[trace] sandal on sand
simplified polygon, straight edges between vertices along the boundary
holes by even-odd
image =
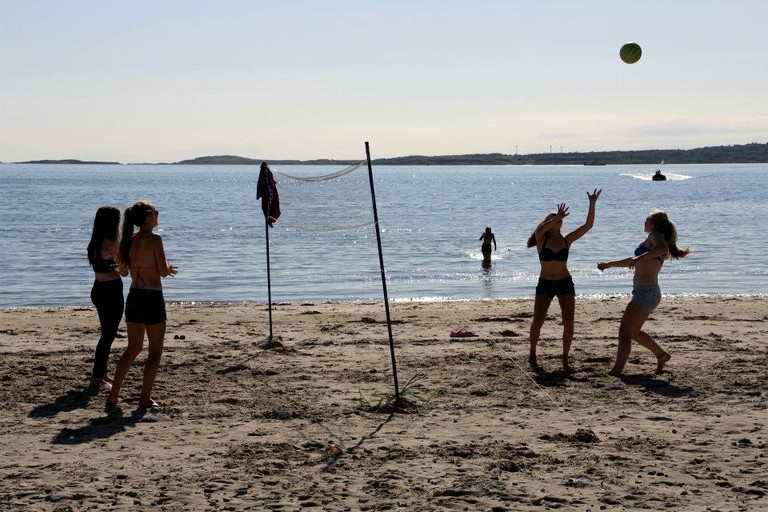
[[[452,330],[450,333],[450,337],[478,337],[479,335],[475,333],[464,328],[459,328],[461,329]]]
[[[100,389],[104,389],[106,391],[110,391],[112,387],[111,383],[104,379],[94,379],[92,378],[89,385],[90,389],[95,391]]]
[[[150,403],[149,404],[145,404],[139,403],[139,408],[145,409],[149,409],[157,407],[160,407],[160,404],[155,401],[156,400],[150,399]]]

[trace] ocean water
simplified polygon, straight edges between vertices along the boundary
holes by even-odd
[[[661,167],[669,181],[656,183],[649,179],[658,166],[374,166],[373,173],[389,300],[439,300],[515,298],[532,297],[539,269],[536,251],[525,247],[526,238],[539,221],[561,201],[571,208],[562,230],[567,232],[582,224],[587,214],[587,191],[602,187],[594,228],[572,246],[569,266],[579,295],[630,294],[632,274],[624,268],[598,272],[596,262],[627,257],[644,237],[643,222],[651,208],[665,209],[678,227],[680,245],[696,249],[688,259],[666,261],[660,280],[664,294],[715,295],[768,293],[768,265],[763,242],[768,239],[768,225],[759,216],[768,195],[768,165],[665,165]],[[169,260],[180,268],[178,276],[164,280],[166,299],[175,303],[267,303],[266,228],[255,194],[258,166],[95,165],[50,165],[0,164],[0,307],[65,306],[88,305],[93,276],[85,255],[95,209],[107,203],[123,207],[138,199],[150,198],[160,211],[159,228]],[[342,170],[340,166],[274,166],[283,215],[268,232],[273,302],[359,301],[381,300],[382,286],[367,166],[331,181],[305,182],[285,176],[314,177]],[[487,225],[492,227],[498,246],[490,268],[482,268],[479,237]]]

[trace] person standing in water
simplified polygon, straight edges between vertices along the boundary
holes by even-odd
[[[609,373],[615,376],[621,376],[631,351],[632,339],[656,355],[657,363],[656,373],[661,373],[666,363],[671,359],[670,355],[660,347],[652,337],[642,330],[644,323],[660,303],[662,295],[658,282],[658,278],[664,262],[670,256],[675,259],[684,258],[693,251],[690,247],[682,249],[677,246],[677,232],[675,224],[669,219],[667,213],[660,210],[653,210],[645,220],[644,229],[648,236],[634,251],[634,256],[614,261],[598,263],[597,268],[601,271],[615,267],[626,267],[634,269],[632,297],[623,314],[618,332],[618,346],[616,362]]]
[[[530,330],[529,365],[538,370],[537,347],[541,330],[552,300],[557,297],[561,308],[563,328],[562,366],[564,371],[573,371],[568,360],[574,332],[575,298],[575,287],[567,266],[569,251],[573,243],[587,233],[592,227],[594,223],[596,203],[602,191],[596,188],[591,195],[588,191],[589,208],[585,223],[563,237],[561,231],[563,220],[569,214],[567,205],[563,203],[557,204],[557,211],[547,215],[528,238],[527,247],[537,247],[541,269],[535,295],[534,314]]]
[[[121,264],[129,269],[132,282],[126,301],[125,316],[127,327],[128,345],[117,365],[111,391],[107,399],[107,406],[117,405],[122,384],[133,362],[142,350],[145,334],[148,340],[148,354],[144,369],[143,380],[138,406],[144,408],[158,406],[151,396],[162,353],[167,320],[161,278],[176,275],[177,269],[166,260],[161,237],[152,231],[158,226],[159,211],[149,201],[141,200],[125,209],[123,228],[119,251]],[[134,233],[134,227],[138,227],[138,232]]]
[[[491,260],[491,243],[493,243],[493,248],[494,252],[497,249],[495,236],[492,232],[491,227],[486,227],[484,233],[477,239],[482,241],[481,250],[483,257],[483,264],[490,264]]]

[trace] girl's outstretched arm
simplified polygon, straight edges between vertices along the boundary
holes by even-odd
[[[587,192],[589,203],[589,207],[587,217],[584,224],[574,230],[565,237],[566,241],[569,246],[589,231],[594,226],[595,210],[596,202],[602,191],[602,189],[594,189],[593,193]]]
[[[630,268],[634,267],[636,259],[635,257],[629,257],[624,259],[607,262],[601,262],[597,264],[597,268],[601,271],[603,271],[609,268],[620,267],[626,267]]]

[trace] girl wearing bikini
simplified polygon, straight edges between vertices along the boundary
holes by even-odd
[[[603,190],[595,189],[591,195],[588,191],[589,209],[585,223],[563,237],[561,233],[562,221],[569,213],[565,203],[558,204],[556,213],[549,213],[528,238],[527,247],[537,247],[541,268],[539,280],[536,289],[533,318],[530,331],[529,366],[538,370],[537,354],[536,350],[542,327],[552,300],[557,297],[562,312],[563,336],[562,366],[564,371],[572,371],[569,362],[569,354],[574,332],[575,290],[573,281],[567,267],[567,262],[571,245],[591,229],[594,222],[596,202]]]
[[[662,296],[658,282],[658,276],[665,260],[670,256],[675,259],[683,258],[693,251],[690,247],[683,249],[677,247],[677,233],[675,225],[664,211],[655,210],[645,219],[644,229],[648,236],[634,251],[634,256],[615,261],[598,263],[597,268],[602,271],[614,267],[626,267],[634,269],[632,297],[624,312],[620,326],[617,358],[610,374],[619,377],[623,371],[631,350],[631,341],[634,340],[652,352],[657,358],[657,373],[661,373],[665,364],[670,360],[671,356],[660,347],[642,328],[646,320],[659,304]]]
[[[97,210],[94,220],[92,234],[87,250],[88,259],[95,275],[90,297],[98,313],[101,333],[95,352],[94,361],[90,384],[91,388],[109,387],[111,382],[107,374],[108,361],[112,345],[117,335],[119,325],[122,319],[124,303],[122,276],[127,276],[127,270],[117,266],[120,210],[113,206],[102,206]]]
[[[153,233],[153,229],[158,226],[158,212],[149,201],[139,201],[125,209],[122,235],[119,249],[120,261],[130,272],[132,283],[126,300],[125,315],[127,328],[128,346],[117,364],[113,385],[107,400],[107,406],[117,405],[121,386],[132,364],[143,348],[145,333],[148,340],[148,356],[145,364],[142,387],[138,405],[142,407],[153,407],[159,405],[150,397],[160,362],[166,328],[166,313],[161,278],[177,275],[177,268],[166,261],[161,237]],[[134,227],[139,227],[138,232],[134,233]]]

